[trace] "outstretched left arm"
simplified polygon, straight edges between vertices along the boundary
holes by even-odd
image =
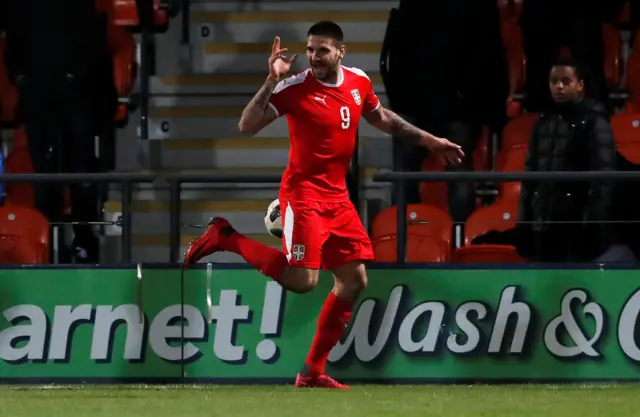
[[[461,159],[464,155],[460,146],[445,139],[434,136],[430,133],[416,127],[411,124],[392,111],[379,105],[375,110],[362,115],[372,125],[382,131],[398,139],[410,141],[419,145],[427,148],[433,152],[442,154],[447,162],[452,163],[460,163]]]

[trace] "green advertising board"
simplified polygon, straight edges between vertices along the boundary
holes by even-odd
[[[98,380],[177,381],[211,380],[238,383],[292,380],[302,365],[314,333],[317,315],[332,284],[331,275],[322,275],[320,288],[303,296],[284,292],[280,286],[249,269],[214,269],[210,280],[204,269],[187,270],[183,277],[178,269],[145,268],[141,281],[132,269],[0,269],[0,380],[4,382],[33,381],[94,381]],[[381,381],[462,381],[623,380],[640,378],[640,332],[636,331],[640,307],[640,283],[637,270],[589,270],[373,269],[369,271],[369,287],[356,308],[344,338],[331,352],[329,372],[342,380]]]

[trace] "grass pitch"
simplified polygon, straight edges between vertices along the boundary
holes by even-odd
[[[210,385],[182,386],[154,386],[128,385],[106,386],[0,386],[0,416],[13,417],[147,417],[320,417],[398,416],[417,417],[557,417],[629,417],[637,415],[640,407],[640,384],[612,385],[595,385],[448,386],[358,386],[348,391],[296,390],[288,386],[216,386]]]

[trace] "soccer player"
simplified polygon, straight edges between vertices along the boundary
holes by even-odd
[[[346,175],[355,146],[356,132],[361,116],[375,127],[395,137],[411,140],[441,155],[450,163],[459,163],[464,155],[458,145],[418,129],[381,105],[366,74],[361,70],[340,65],[346,51],[341,28],[333,22],[322,21],[309,28],[306,52],[310,68],[285,79],[296,57],[287,58],[277,36],[274,41],[271,56],[268,61],[269,74],[264,84],[243,111],[239,124],[240,132],[255,134],[279,117],[286,115],[290,134],[290,151],[289,162],[282,178],[279,197],[283,227],[283,252],[252,240],[236,231],[226,219],[213,218],[204,234],[192,243],[185,257],[185,267],[215,252],[230,251],[240,255],[262,273],[276,281],[284,288],[297,293],[306,293],[317,285],[320,267],[333,272],[335,284],[321,310],[314,339],[302,370],[297,376],[295,386],[300,387],[349,388],[326,375],[325,366],[330,351],[340,339],[350,320],[352,307],[367,284],[365,262],[373,260],[373,250],[367,233],[349,198],[345,183]]]

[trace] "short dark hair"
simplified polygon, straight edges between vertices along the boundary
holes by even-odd
[[[307,36],[313,35],[316,36],[323,36],[328,37],[338,42],[342,42],[344,38],[343,32],[340,26],[336,23],[332,21],[320,21],[311,26],[308,32]]]
[[[552,68],[555,67],[561,66],[573,68],[574,71],[579,82],[580,81],[585,81],[585,76],[582,65],[575,59],[571,57],[560,57],[555,60],[552,65]]]

